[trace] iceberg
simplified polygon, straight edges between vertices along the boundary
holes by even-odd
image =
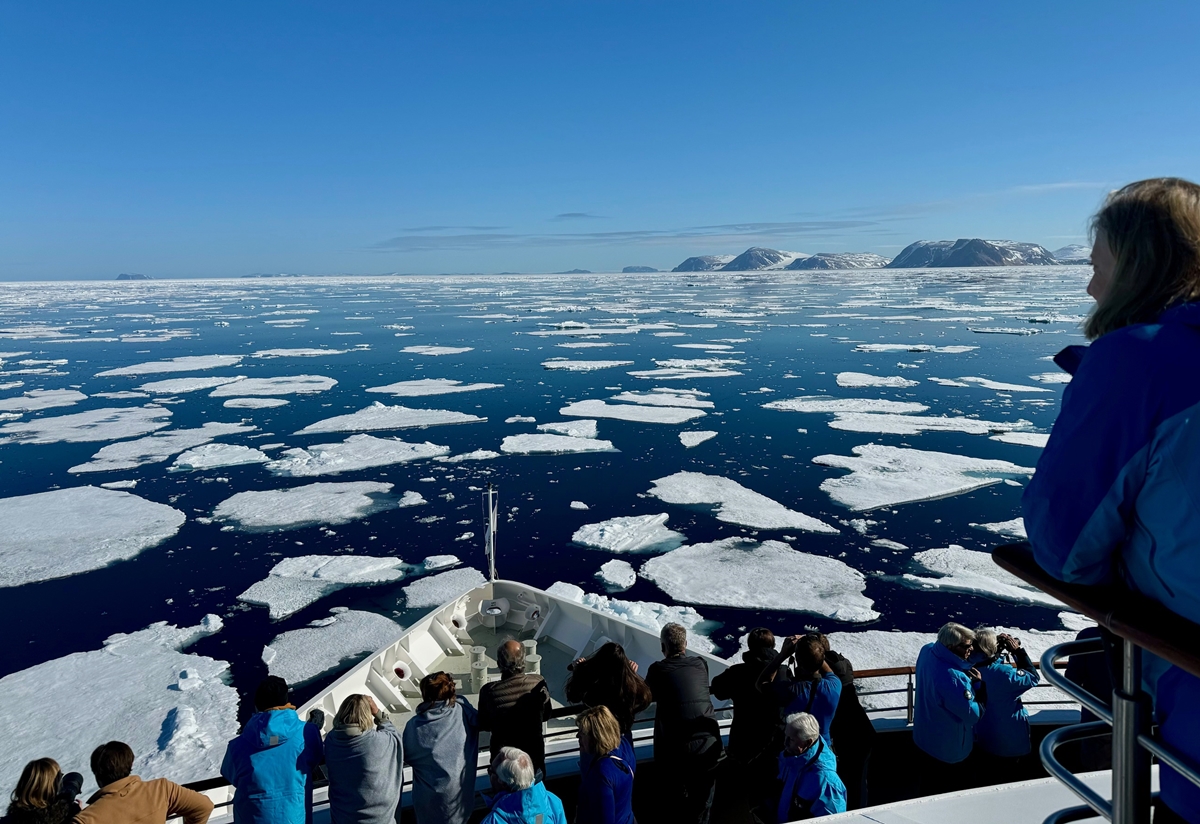
[[[368,482],[324,483],[320,482],[289,489],[241,492],[218,504],[213,513],[213,520],[226,522],[243,531],[268,531],[294,529],[315,524],[342,524],[365,517],[396,504],[382,497],[393,488],[391,483]]]
[[[426,442],[421,444],[409,443],[393,438],[379,438],[366,434],[357,434],[340,443],[317,444],[306,448],[286,449],[279,458],[267,464],[267,470],[280,477],[313,477],[404,463],[450,454],[449,447]]]
[[[679,438],[683,446],[687,448],[692,448],[717,436],[717,431],[699,430],[701,431],[688,431],[679,433]]]
[[[440,607],[465,592],[487,581],[481,572],[473,568],[460,568],[423,578],[403,588],[405,596],[405,608],[411,609]]]
[[[705,505],[715,507],[714,514],[719,520],[757,529],[792,529],[836,535],[839,530],[815,518],[793,510],[730,479],[694,472],[683,471],[653,481],[649,494],[668,503],[687,505]]]
[[[708,414],[700,409],[659,406],[648,406],[637,404],[609,404],[602,400],[585,400],[572,403],[560,409],[559,413],[563,415],[593,418],[603,418],[646,423],[680,424]]]
[[[371,387],[364,390],[369,393],[389,394],[398,397],[410,397],[431,396],[476,391],[498,388],[503,388],[504,384],[486,383],[477,383],[465,384],[458,380],[442,379],[419,379],[397,382],[383,386]]]
[[[601,613],[616,617],[658,634],[667,623],[681,624],[687,632],[689,650],[712,653],[716,645],[702,633],[701,625],[711,625],[694,608],[669,605],[654,602],[626,601],[586,592],[576,585],[558,581],[545,590],[550,594],[577,603]]]
[[[264,463],[271,460],[269,456],[260,450],[246,446],[218,443],[208,443],[189,450],[178,456],[170,468],[170,471],[196,471],[224,467]]]
[[[27,421],[14,421],[0,425],[0,443],[21,443],[38,444],[94,442],[137,437],[166,427],[173,412],[160,406],[103,408],[67,415],[42,417]]]
[[[900,580],[910,587],[926,590],[938,590],[981,595],[1003,601],[1062,609],[1062,603],[995,565],[990,553],[970,550],[958,545],[953,544],[947,547],[927,550],[914,554],[913,561],[922,571],[931,573],[933,577],[904,574]]]
[[[577,544],[614,553],[644,553],[668,551],[678,547],[686,541],[685,535],[665,527],[669,515],[664,513],[647,515],[617,517],[600,522],[582,526],[572,535],[572,541]]]
[[[488,418],[446,410],[414,409],[402,406],[388,406],[378,402],[356,412],[325,419],[309,425],[300,430],[296,434],[311,434],[416,428],[440,425],[482,422]]]
[[[166,461],[174,455],[209,442],[218,437],[254,431],[256,426],[241,424],[210,422],[197,429],[181,429],[150,435],[139,439],[115,443],[104,447],[94,454],[89,462],[71,467],[68,471],[73,474],[133,469],[139,466]]]
[[[82,486],[0,499],[0,587],[11,587],[85,573],[136,556],[144,550],[157,546],[175,535],[186,520],[183,512],[126,492]]]
[[[500,447],[501,452],[509,454],[559,454],[593,452],[617,452],[611,441],[552,434],[523,434],[504,437]]]
[[[244,357],[240,355],[203,355],[201,356],[183,356],[160,361],[148,362],[99,372],[95,377],[128,376],[139,376],[152,374],[197,371],[238,365]]]
[[[327,391],[337,384],[337,380],[322,376],[304,375],[267,378],[249,378],[216,387],[210,394],[210,397],[240,397],[273,396],[291,394],[313,394]]]
[[[406,577],[409,567],[400,558],[347,555],[306,555],[283,560],[273,567],[266,578],[257,582],[236,597],[239,601],[268,607],[271,621],[279,620],[295,613],[324,597],[345,587],[370,585],[397,581]]]
[[[536,426],[539,431],[548,432],[579,438],[596,438],[598,433],[598,422],[592,418],[572,421],[547,423]]]
[[[841,372],[836,375],[836,382],[839,387],[855,388],[872,387],[905,388],[919,385],[919,382],[898,376],[888,377],[883,377],[857,372]]]
[[[350,666],[365,656],[393,643],[404,631],[402,626],[379,614],[334,607],[329,618],[314,621],[307,627],[283,633],[277,636],[263,649],[262,658],[270,674],[284,678],[290,686],[302,685],[337,669]]]
[[[795,398],[772,401],[761,406],[766,409],[781,411],[790,411],[806,413],[864,413],[909,414],[927,411],[929,407],[923,403],[872,399],[836,398],[821,396],[804,396]]]
[[[636,574],[633,568],[628,562],[618,559],[614,559],[602,564],[595,577],[602,581],[610,591],[622,591],[631,588],[636,581]]]
[[[853,447],[854,456],[823,455],[812,458],[815,464],[851,470],[851,474],[843,477],[826,479],[819,487],[835,501],[853,510],[866,510],[957,495],[1000,482],[1007,478],[1032,476],[1034,469],[999,460],[979,459],[954,454],[872,444]]]
[[[52,408],[71,406],[87,399],[87,395],[74,390],[31,390],[18,397],[0,399],[0,412],[18,412],[22,413]]]

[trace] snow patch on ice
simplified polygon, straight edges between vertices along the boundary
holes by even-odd
[[[820,520],[793,510],[730,479],[696,472],[683,471],[654,481],[648,493],[668,503],[687,505],[706,505],[715,507],[714,515],[720,520],[758,529],[793,529],[837,535],[838,530]]]
[[[582,526],[572,535],[572,541],[577,544],[614,553],[645,553],[666,551],[677,548],[686,540],[685,535],[665,527],[670,515],[664,513],[647,515],[617,517],[600,522]]]
[[[293,529],[315,524],[343,524],[369,515],[394,505],[383,496],[392,488],[392,484],[376,482],[347,482],[343,483],[315,483],[289,489],[240,492],[217,505],[212,516],[215,520],[226,522],[243,531],[268,531]]]

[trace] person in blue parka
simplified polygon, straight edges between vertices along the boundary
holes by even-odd
[[[632,740],[621,733],[619,722],[605,706],[598,706],[583,710],[576,718],[580,748],[580,783],[575,824],[637,824],[631,807],[636,761]]]
[[[513,747],[502,747],[489,768],[489,775],[496,793],[491,802],[490,811],[480,824],[567,824],[565,813],[560,799],[545,788],[544,784],[540,781],[531,757],[523,751]]]
[[[987,686],[987,710],[975,727],[976,744],[985,752],[996,758],[1005,760],[1008,765],[993,767],[993,773],[1000,771],[1011,773],[1016,769],[1015,759],[1028,754],[1031,750],[1029,717],[1020,697],[1040,682],[1040,676],[1017,638],[988,628],[975,629],[975,647],[980,659],[976,666]],[[1013,663],[1006,660],[1005,653],[1012,653]]]
[[[841,680],[825,660],[825,650],[818,635],[793,635],[786,638],[774,660],[761,673],[758,686],[761,691],[774,698],[786,716],[802,711],[816,717],[826,744],[831,744],[830,730],[839,702],[842,690]],[[780,674],[783,663],[794,654],[795,668],[791,679]]]
[[[986,690],[979,672],[968,663],[974,649],[974,633],[965,626],[951,622],[940,628],[936,641],[924,646],[918,655],[914,702],[913,743],[932,760],[922,770],[923,794],[933,794],[962,788],[967,776],[960,767],[973,749],[974,728],[984,713]]]
[[[785,722],[785,749],[778,757],[779,771],[778,777],[782,785],[776,813],[778,822],[789,822],[826,816],[846,811],[846,788],[837,773],[837,760],[830,744],[820,733],[819,722],[810,714],[801,712],[788,715]]]
[[[1200,386],[1195,374],[1200,358],[1200,186],[1174,177],[1134,182],[1110,194],[1093,220],[1092,278],[1086,290],[1097,302],[1083,329],[1092,345],[1067,348],[1054,359],[1072,378],[1063,395],[1061,410],[1023,498],[1024,521],[1035,558],[1047,573],[1062,581],[1086,584],[1123,583],[1193,622],[1200,622]],[[1144,663],[1147,685],[1156,690],[1156,706],[1176,701],[1163,688],[1178,689],[1179,676],[1153,687],[1167,665],[1149,654]],[[1186,750],[1200,762],[1200,740],[1192,738]],[[1164,765],[1161,779],[1166,786],[1171,768]]]
[[[312,770],[324,761],[320,729],[316,724],[303,722],[289,701],[289,691],[285,679],[269,675],[255,691],[255,705],[258,712],[249,719],[240,735],[228,743],[220,774],[235,787],[233,812],[235,824],[312,824]]]

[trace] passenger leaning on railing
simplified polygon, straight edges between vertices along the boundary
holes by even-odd
[[[989,756],[987,770],[990,780],[1001,783],[1019,780],[1019,758],[1031,752],[1030,728],[1028,714],[1020,697],[1039,683],[1040,677],[1018,639],[989,628],[980,628],[975,631],[975,645],[979,658],[976,667],[987,687],[987,709],[975,727],[975,744]],[[1011,665],[1004,657],[1010,651],[1015,661]]]
[[[91,755],[91,768],[100,789],[88,799],[88,806],[76,815],[74,821],[78,824],[164,824],[168,818],[180,816],[185,824],[206,824],[213,809],[212,801],[200,793],[190,790],[164,778],[143,781],[131,772],[135,758],[132,750],[125,742],[111,741],[96,748]]]
[[[636,765],[635,753],[631,739],[621,734],[618,722],[606,707],[599,706],[584,710],[577,717],[578,735],[580,747],[580,783],[575,824],[636,824],[632,809],[632,796]]]
[[[324,740],[331,824],[389,824],[398,817],[403,785],[403,755],[401,735],[391,722],[388,713],[379,708],[373,698],[367,695],[355,694],[344,699],[336,715],[334,726]]]
[[[631,735],[633,722],[637,714],[648,708],[652,700],[650,689],[638,673],[637,663],[627,657],[622,646],[609,641],[595,651],[590,658],[576,660],[567,667],[571,673],[564,687],[567,700],[591,706],[606,706],[616,718],[624,735]]]
[[[803,636],[793,635],[786,638],[774,660],[763,669],[759,679],[759,689],[773,697],[786,714],[805,712],[817,719],[822,737],[828,745],[831,741],[830,730],[836,712],[842,689],[841,680],[824,660],[824,648],[819,638],[813,635]],[[779,676],[780,666],[794,654],[794,678],[788,679]]]
[[[57,762],[50,758],[41,758],[30,762],[24,767],[16,787],[12,793],[6,816],[0,820],[0,824],[66,824],[81,810],[76,799],[82,789],[83,777],[80,773],[74,772],[64,775]]]
[[[501,673],[501,680],[484,684],[479,696],[479,725],[481,730],[490,731],[489,751],[493,759],[504,746],[513,746],[525,752],[532,758],[536,769],[545,770],[545,749],[542,723],[547,719],[551,705],[550,693],[546,682],[542,676],[526,672],[525,647],[515,639],[500,643],[496,653],[496,660]]]
[[[940,628],[936,641],[922,647],[916,666],[916,683],[914,699],[913,742],[928,758],[920,771],[923,796],[962,789],[970,782],[964,765],[973,748],[974,728],[985,711],[986,691],[980,673],[968,663],[974,649],[975,634],[965,626],[951,622]]]
[[[478,744],[478,713],[463,696],[457,696],[453,675],[437,671],[422,678],[420,686],[423,701],[407,723],[403,735],[404,760],[413,770],[413,805],[417,824],[465,824],[474,808]]]
[[[1084,327],[1091,346],[1067,348],[1055,361],[1074,376],[1063,396],[1061,411],[1023,499],[1024,521],[1036,560],[1049,574],[1063,581],[1086,584],[1122,582],[1192,621],[1200,623],[1200,413],[1200,381],[1195,378],[1200,356],[1200,186],[1176,178],[1139,181],[1112,193],[1093,220],[1092,278],[1087,291],[1097,302]],[[1162,796],[1178,812],[1191,809],[1192,821],[1200,821],[1200,791],[1163,766],[1161,776]],[[1164,736],[1175,728],[1190,725],[1194,704],[1173,701],[1174,713],[1163,721]],[[1200,761],[1200,740],[1191,737],[1182,748]],[[1146,656],[1148,682],[1166,668]],[[1187,680],[1177,675],[1162,685],[1180,690]]]
[[[866,711],[860,702],[854,680],[854,670],[850,660],[832,649],[828,637],[820,633],[814,633],[824,649],[824,660],[838,677],[842,686],[830,732],[838,763],[838,773],[846,787],[847,807],[853,809],[867,806],[869,802],[867,784],[868,768],[877,733]]]

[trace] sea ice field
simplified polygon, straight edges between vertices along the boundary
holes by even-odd
[[[1053,424],[1067,380],[1049,359],[1063,347],[1084,342],[1078,327],[1089,309],[1086,266],[964,270],[881,270],[631,275],[251,278],[232,280],[0,283],[0,618],[11,642],[0,663],[0,725],[15,741],[0,757],[0,786],[11,787],[25,761],[48,754],[84,774],[94,745],[119,736],[134,746],[141,774],[193,781],[215,774],[226,743],[250,711],[249,694],[268,671],[286,675],[302,702],[430,609],[484,579],[482,489],[499,488],[498,572],[654,629],[673,619],[687,625],[695,647],[734,657],[748,629],[764,624],[780,635],[820,627],[861,668],[914,663],[916,650],[946,620],[1006,627],[1044,643],[1073,634],[1080,620],[990,564],[989,547],[1023,536],[1019,500]]]

